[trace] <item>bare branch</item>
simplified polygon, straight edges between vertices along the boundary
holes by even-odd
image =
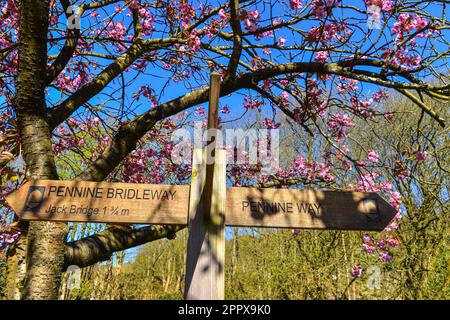
[[[228,70],[228,76],[232,78],[236,77],[236,73],[239,63],[241,55],[242,49],[242,34],[241,23],[238,17],[239,13],[239,0],[230,0],[231,25],[233,32],[233,50],[229,61]]]

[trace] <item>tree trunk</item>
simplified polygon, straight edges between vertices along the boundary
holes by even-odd
[[[10,300],[19,300],[21,296],[22,287],[26,272],[26,261],[27,239],[28,222],[20,222],[20,228],[22,233],[20,237],[8,251],[7,253],[6,268],[6,298]]]
[[[45,96],[45,85],[47,62],[47,37],[49,18],[49,0],[25,0],[20,2],[19,56],[19,62],[16,91],[14,106],[17,117],[18,129],[20,135],[25,163],[30,177],[34,179],[58,179],[54,158],[52,153],[51,134],[48,123]],[[22,298],[27,299],[57,299],[64,260],[65,243],[67,231],[67,224],[48,222],[31,222],[29,226],[27,244],[27,270],[23,287]]]

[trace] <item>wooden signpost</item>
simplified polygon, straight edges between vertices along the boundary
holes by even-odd
[[[306,190],[245,188],[239,187],[226,188],[226,151],[216,148],[214,139],[209,135],[206,149],[194,149],[193,159],[191,185],[160,185],[73,181],[59,181],[41,180],[29,181],[16,191],[6,196],[7,202],[22,220],[70,221],[77,222],[139,224],[188,224],[189,231],[186,266],[185,299],[224,299],[225,226],[284,228],[299,229],[322,229],[380,231],[384,229],[395,216],[396,210],[375,193],[318,191]],[[216,129],[220,79],[219,75],[212,73],[208,123],[209,128]],[[209,164],[208,156],[214,160]]]
[[[18,190],[6,196],[7,202],[22,220],[37,220],[126,224],[187,224],[197,207],[204,206],[201,195],[205,186],[205,164],[194,166],[191,186],[183,185],[159,185],[74,181],[44,180],[28,181]],[[224,222],[226,226],[282,228],[382,231],[395,216],[395,210],[383,199],[375,193],[348,192],[236,187],[226,188],[222,185],[221,198],[225,197]],[[201,158],[205,150],[195,149],[194,156]]]
[[[218,122],[218,107],[220,88],[220,74],[211,74],[208,119],[207,145],[204,150],[198,149],[194,150],[190,200],[189,221],[188,225],[189,231],[187,249],[185,284],[185,300],[224,300],[225,234],[226,179],[226,150],[216,148],[216,139],[213,130],[217,130]]]

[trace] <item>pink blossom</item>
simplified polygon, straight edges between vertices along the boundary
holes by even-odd
[[[270,48],[266,48],[268,47],[264,48],[263,48],[262,52],[267,55],[270,55],[272,53]]]
[[[336,178],[331,174],[331,168],[329,163],[325,163],[309,162],[302,156],[298,155],[295,159],[291,169],[292,173],[297,172],[301,176],[309,180],[318,179],[325,181],[332,181]]]
[[[394,115],[391,113],[386,113],[382,116],[387,120],[394,120]]]
[[[386,238],[386,242],[392,247],[397,247],[399,246],[401,242],[399,238],[395,238],[390,236]]]
[[[375,180],[379,175],[378,173],[369,173],[362,175],[358,181],[358,184],[357,191],[362,192],[375,192],[379,191],[379,188]]]
[[[394,4],[393,0],[382,0],[382,5],[381,7],[384,12],[391,12],[393,10],[394,6]]]
[[[286,39],[280,36],[278,39],[278,45],[279,47],[283,47],[285,44],[286,43]]]
[[[257,22],[260,18],[260,14],[258,10],[255,10],[247,12],[247,17],[248,18],[244,19],[244,24],[245,30],[250,31],[255,31],[259,29],[259,27],[257,24]]]
[[[379,161],[379,157],[377,153],[375,151],[371,150],[370,152],[369,150],[368,156],[368,160],[373,163],[377,163]]]
[[[359,264],[357,265],[352,266],[352,270],[351,273],[352,277],[357,278],[361,277],[363,270],[361,265]]]
[[[370,100],[366,100],[360,101],[360,104],[361,106],[366,108],[372,105],[373,101],[373,99],[368,99]]]
[[[395,22],[392,28],[392,33],[397,34],[396,41],[402,41],[406,33],[414,31],[420,31],[428,26],[428,22],[426,18],[422,17],[417,14],[412,15],[407,13],[403,13],[399,15],[397,22]],[[424,33],[416,35],[420,38],[423,38],[429,35]]]
[[[379,7],[383,12],[389,12],[393,10],[394,3],[393,0],[366,0],[365,2],[368,7],[373,6]]]
[[[364,235],[363,238],[363,242],[367,244],[369,244],[373,241],[372,237],[371,237],[368,235]]]
[[[12,244],[20,237],[21,233],[22,232],[16,232],[10,235],[5,233],[0,232],[0,251],[1,251],[8,247],[8,245]]]
[[[319,26],[315,26],[311,28],[309,33],[307,37],[307,40],[312,43],[317,42],[325,43],[337,40],[342,43],[352,34],[346,22],[332,22]]]
[[[219,10],[219,16],[223,21],[227,21],[228,19],[226,11],[223,8]]]
[[[395,166],[395,172],[396,176],[400,179],[405,179],[409,177],[410,173],[410,171],[403,162],[400,161],[396,161]]]
[[[315,14],[317,18],[324,18],[330,14],[332,9],[338,7],[339,5],[340,0],[314,0],[312,7],[312,9]]]
[[[381,189],[384,190],[388,191],[392,190],[392,184],[389,182],[382,182],[380,185]]]
[[[367,253],[372,254],[375,252],[375,247],[367,244],[363,244],[363,248]]]
[[[398,229],[398,224],[396,222],[392,222],[389,226],[390,231],[391,230],[395,230]]]
[[[342,162],[344,170],[348,171],[349,170],[351,169],[351,162],[347,159],[343,159]]]
[[[148,8],[142,7],[138,10],[140,16],[142,20],[141,24],[142,30],[143,35],[148,36],[152,34],[155,29],[154,24],[156,20],[155,18]]]
[[[381,239],[380,239],[377,244],[380,249],[385,250],[386,250],[386,244],[385,240]]]
[[[249,11],[248,14],[249,17],[254,20],[259,20],[260,18],[260,14],[258,10],[252,10],[254,11]]]
[[[401,194],[397,191],[392,191],[390,197],[389,202],[396,210],[400,210],[401,205],[402,203],[402,199]]]
[[[392,260],[392,256],[387,252],[381,252],[379,256],[380,260],[381,260],[385,262],[390,262]]]
[[[201,46],[201,41],[199,37],[198,36],[194,36],[192,40],[190,41],[189,42],[191,48],[193,52],[200,50]]]
[[[302,0],[291,0],[289,1],[290,7],[293,10],[298,10],[302,8]]]
[[[422,161],[426,159],[428,155],[426,151],[418,151],[415,155],[417,160]]]
[[[100,14],[95,10],[91,12],[89,16],[92,18],[99,18],[100,16]]]
[[[348,136],[349,131],[346,129],[352,127],[354,124],[351,120],[348,115],[337,113],[329,116],[327,123],[332,134],[336,137],[340,138]]]
[[[114,22],[110,21],[106,26],[105,34],[108,36],[113,38],[117,40],[123,40],[125,36],[126,34],[127,36],[127,29],[123,23],[119,21],[120,22]]]
[[[388,97],[388,95],[386,91],[384,91],[380,90],[373,94],[373,101],[378,102],[379,102],[384,99],[387,99]]]
[[[206,115],[205,110],[203,107],[200,106],[196,109],[195,114],[199,116],[204,116]]]
[[[328,60],[330,56],[329,57],[329,52],[325,51],[320,51],[316,53],[315,59],[317,62],[324,63]]]
[[[222,105],[221,113],[225,114],[229,114],[230,112],[229,106],[228,105],[224,105],[223,107]]]
[[[275,123],[271,120],[267,118],[265,118],[263,122],[265,127],[268,129],[278,129],[276,128],[280,127],[281,123]]]
[[[250,98],[250,97],[246,95],[244,98],[244,107],[247,109],[259,109],[260,106],[264,104],[264,102],[259,100],[254,100]]]

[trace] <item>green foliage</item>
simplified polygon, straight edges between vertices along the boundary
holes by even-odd
[[[130,299],[182,299],[184,288],[184,277],[187,235],[186,230],[177,234],[177,238],[173,240],[163,240],[159,241],[153,245],[145,245],[141,247],[136,257],[132,263],[126,264],[124,266],[120,281],[125,295],[129,292],[131,293]]]
[[[410,248],[403,246],[398,247],[394,253],[395,257],[391,263],[381,262],[377,256],[370,256],[361,249],[360,233],[327,231],[302,231],[296,236],[285,230],[258,230],[240,229],[226,244],[226,299],[421,299],[449,299],[450,260],[449,239],[450,230],[447,217],[446,228],[442,233],[434,226],[427,246],[413,249],[427,253],[427,269],[423,276],[414,273],[410,266],[418,262],[417,258],[412,258]],[[68,298],[85,299],[95,298],[128,299],[182,299],[184,286],[184,266],[186,247],[186,235],[185,231],[174,240],[163,240],[145,245],[141,247],[133,262],[122,264],[121,271],[108,278],[101,275],[107,273],[108,266],[97,267],[97,273],[82,282],[81,289]],[[361,263],[364,267],[363,276],[355,280],[351,277],[350,270],[354,263]],[[380,279],[376,279],[378,267],[380,271]],[[112,267],[110,271],[117,272],[117,268]],[[109,287],[99,287],[109,282]],[[445,236],[441,241],[437,238]],[[111,285],[114,281],[118,285]]]

